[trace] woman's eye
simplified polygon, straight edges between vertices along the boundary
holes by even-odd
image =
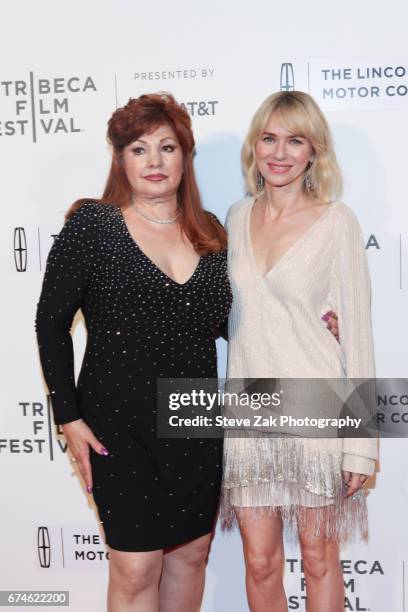
[[[295,144],[302,144],[303,141],[297,138],[293,138],[292,140],[291,138],[291,142]]]
[[[163,150],[166,152],[171,152],[175,151],[175,145],[169,144],[168,145],[164,145]]]
[[[268,143],[273,141],[273,140],[272,136],[264,136],[262,139],[263,142],[268,142]]]
[[[142,147],[134,147],[132,150],[133,153],[137,155],[141,155],[144,151],[144,148]]]

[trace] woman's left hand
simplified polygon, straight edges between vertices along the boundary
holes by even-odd
[[[353,495],[363,487],[368,478],[368,476],[364,474],[355,473],[347,471],[343,471],[343,479],[348,489],[346,496],[349,497]]]

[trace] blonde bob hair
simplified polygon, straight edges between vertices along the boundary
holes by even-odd
[[[255,145],[264,132],[272,113],[276,113],[283,127],[292,133],[305,138],[310,142],[314,151],[314,160],[306,167],[303,183],[303,190],[308,195],[323,202],[328,202],[339,197],[342,191],[342,180],[341,173],[334,150],[329,126],[320,108],[309,94],[299,91],[275,93],[266,98],[254,115],[246,138],[243,145],[241,158],[248,191],[252,196],[263,190],[264,181],[258,170],[254,154]]]

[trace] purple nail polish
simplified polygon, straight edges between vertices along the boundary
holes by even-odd
[[[100,451],[101,454],[105,456],[108,456],[109,455],[109,451],[104,447],[102,447]]]
[[[320,318],[324,321],[327,322],[330,318],[330,317],[327,313],[325,314]]]
[[[88,493],[90,494],[92,492],[92,488],[91,486],[87,486],[86,488]]]

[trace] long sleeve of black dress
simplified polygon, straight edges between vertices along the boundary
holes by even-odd
[[[96,235],[94,206],[85,204],[79,208],[67,222],[55,240],[48,257],[40,298],[37,307],[35,324],[43,373],[51,395],[55,424],[63,424],[82,417],[76,398],[73,345],[70,331],[75,314],[81,306],[86,293],[96,254]]]

